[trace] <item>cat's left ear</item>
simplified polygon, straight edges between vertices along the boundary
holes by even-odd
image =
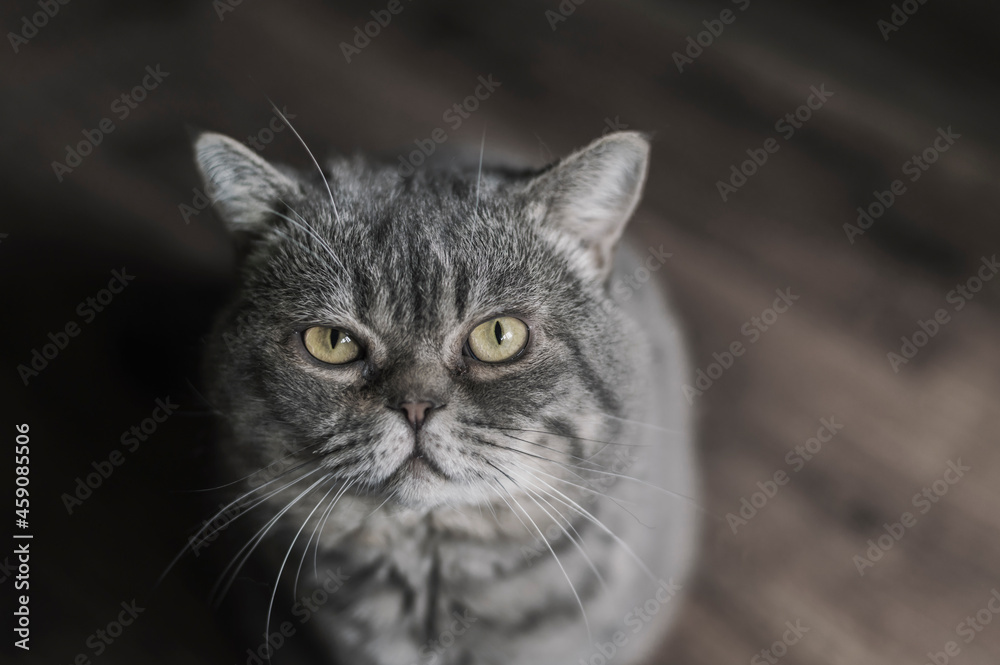
[[[614,248],[640,199],[648,168],[650,145],[645,135],[628,131],[611,133],[595,141],[585,148],[565,158],[530,182],[527,191],[529,196],[542,206],[543,224],[553,226],[579,240],[587,250],[594,267],[602,277],[610,273]]]
[[[272,214],[270,210],[276,207],[277,202],[299,191],[299,185],[252,150],[236,140],[215,132],[203,132],[194,137],[194,149],[196,161],[208,196],[223,219],[232,230],[254,233],[260,232]]]

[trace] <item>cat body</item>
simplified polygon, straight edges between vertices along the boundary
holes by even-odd
[[[207,358],[211,399],[227,418],[220,449],[230,471],[246,477],[279,461],[281,472],[250,490],[266,509],[257,516],[264,558],[272,561],[277,585],[292,586],[292,598],[315,584],[308,555],[314,546],[318,579],[334,574],[343,581],[309,620],[319,661],[371,665],[443,664],[568,665],[600,656],[625,665],[636,663],[660,642],[678,607],[693,558],[697,527],[693,500],[698,490],[689,412],[680,390],[688,373],[682,336],[655,283],[622,290],[615,302],[608,287],[643,264],[618,242],[644,183],[649,143],[638,133],[611,134],[545,170],[521,173],[487,169],[427,171],[408,176],[360,158],[332,162],[322,181],[269,164],[241,145],[214,133],[196,139],[198,163],[217,210],[242,241],[240,291],[219,320]]]

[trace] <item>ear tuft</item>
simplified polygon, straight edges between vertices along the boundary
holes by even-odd
[[[642,133],[627,131],[608,134],[561,161],[532,181],[528,188],[528,194],[545,208],[543,224],[550,225],[580,240],[589,250],[596,269],[604,276],[610,272],[614,248],[640,199],[647,172],[650,149],[649,141]]]
[[[244,145],[224,135],[212,132],[201,132],[193,137],[196,162],[203,181],[206,193],[225,222],[236,230],[256,231],[265,222],[278,199],[286,198],[298,191],[298,185],[294,181]]]

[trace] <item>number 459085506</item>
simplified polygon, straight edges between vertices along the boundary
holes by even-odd
[[[27,520],[29,509],[29,492],[28,488],[29,482],[29,447],[30,439],[28,435],[29,424],[21,424],[16,426],[17,433],[15,451],[15,493],[16,515],[22,520]]]

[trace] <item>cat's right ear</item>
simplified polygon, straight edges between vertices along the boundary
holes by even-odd
[[[208,197],[221,217],[232,230],[254,233],[260,233],[280,200],[287,199],[299,191],[299,185],[293,180],[240,142],[218,133],[204,131],[194,135],[193,140],[196,162]]]
[[[643,134],[629,130],[606,135],[554,165],[530,182],[527,189],[528,195],[541,205],[543,224],[558,230],[579,242],[585,249],[591,265],[598,275],[605,277],[610,273],[615,246],[639,201],[647,173],[650,149],[649,139]]]

